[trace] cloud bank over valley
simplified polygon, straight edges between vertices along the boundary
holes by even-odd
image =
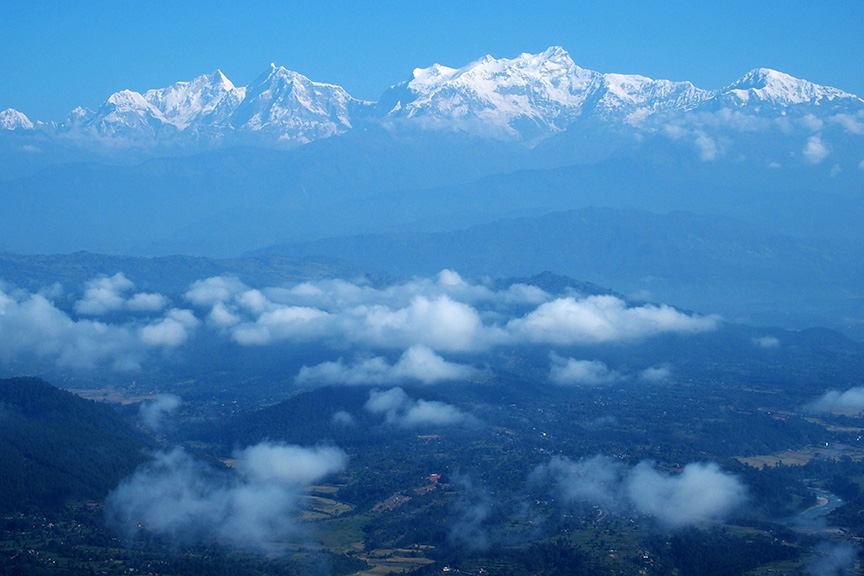
[[[365,281],[335,279],[303,282],[292,285],[252,288],[235,277],[216,276],[193,282],[184,293],[171,295],[140,291],[122,273],[94,278],[77,288],[54,285],[34,293],[0,283],[0,356],[5,362],[36,361],[67,369],[91,370],[98,367],[133,374],[152,362],[171,362],[203,346],[203,342],[253,351],[300,345],[315,346],[331,358],[319,363],[304,362],[293,376],[299,384],[348,384],[383,385],[411,381],[427,384],[479,377],[486,367],[482,355],[507,347],[522,346],[545,348],[553,353],[549,378],[559,384],[612,382],[625,376],[591,359],[578,360],[555,356],[555,350],[567,347],[635,343],[662,335],[694,335],[718,330],[722,320],[717,316],[686,313],[665,305],[643,304],[631,305],[617,296],[569,293],[553,295],[536,286],[516,283],[503,288],[469,281],[446,269],[434,277],[414,279],[380,287]]]
[[[178,544],[216,540],[240,547],[270,550],[275,542],[297,533],[299,529],[296,517],[303,491],[313,483],[345,469],[348,459],[342,450],[332,447],[307,448],[285,444],[264,442],[235,452],[231,470],[218,470],[194,457],[181,448],[155,454],[152,460],[120,484],[108,497],[105,512],[110,523],[132,537],[143,530],[169,537]]]

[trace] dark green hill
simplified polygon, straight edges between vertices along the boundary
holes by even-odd
[[[238,416],[228,421],[203,425],[190,432],[193,437],[223,444],[227,447],[249,445],[265,440],[282,441],[299,444],[312,444],[323,441],[333,441],[342,446],[345,442],[360,443],[366,441],[365,436],[369,435],[369,428],[381,419],[372,417],[363,411],[363,406],[368,398],[371,387],[363,386],[342,386],[317,388],[297,394],[286,400],[259,410]],[[332,420],[333,415],[339,412],[348,412],[356,421],[354,426]]]
[[[146,438],[127,423],[109,406],[86,400],[35,378],[0,379],[0,494],[0,510],[7,511],[45,510],[62,506],[71,499],[100,499],[145,458],[143,449],[147,444]]]

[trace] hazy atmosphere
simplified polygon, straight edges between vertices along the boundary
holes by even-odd
[[[864,117],[864,6],[856,2],[730,3],[715,7],[680,3],[369,3],[161,5],[13,1],[0,6],[0,501],[0,574],[161,574],[482,575],[635,574],[664,576],[860,574],[864,521]]]

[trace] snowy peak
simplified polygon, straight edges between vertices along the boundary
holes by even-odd
[[[600,75],[579,68],[561,47],[553,47],[539,54],[524,54],[512,59],[496,59],[489,55],[457,69],[436,64],[428,68],[416,69],[411,80],[391,88],[381,99],[386,105],[385,114],[392,119],[420,119],[425,125],[438,126],[449,124],[457,130],[516,138],[530,139],[561,130],[580,110],[590,88],[600,83]]]
[[[690,111],[701,105],[713,96],[712,92],[698,88],[689,82],[675,82],[667,80],[656,80],[638,75],[604,74],[602,88],[596,92],[598,97],[594,108],[590,111],[592,116],[606,122],[620,123],[634,128],[644,128],[652,118],[662,118],[666,115]]]
[[[130,90],[124,90],[111,95],[95,113],[78,108],[72,112],[62,126],[64,133],[71,136],[109,138],[120,144],[150,145],[181,134],[187,144],[202,136],[212,143],[239,133],[257,133],[279,141],[306,142],[344,132],[351,128],[351,114],[353,110],[366,104],[352,98],[341,87],[314,82],[301,74],[272,65],[249,87],[236,87],[220,70],[163,88],[148,90],[143,94]]]
[[[414,90],[421,91],[426,87],[433,87],[444,81],[450,79],[459,70],[436,64],[426,68],[417,68],[413,71],[412,80],[408,82]]]
[[[16,130],[20,129],[25,130],[32,130],[34,126],[27,116],[21,112],[11,108],[9,108],[0,112],[0,130]]]
[[[573,80],[592,81],[599,75],[579,68],[561,47],[553,47],[539,54],[530,54],[524,53],[513,59],[495,59],[490,54],[459,69],[450,68],[437,64],[425,69],[416,69],[412,80],[408,82],[408,88],[417,93],[427,93],[434,90],[460,88],[466,91],[473,91],[479,97],[489,100],[494,98],[493,93],[502,94],[509,88],[520,87],[527,88],[539,94],[548,93],[550,89],[567,89],[573,85]]]
[[[695,87],[689,82],[656,81],[643,76],[599,73],[579,67],[563,48],[554,46],[538,54],[524,53],[513,59],[497,59],[487,56],[462,68],[454,69],[439,65],[415,70],[412,80],[391,89],[384,99],[388,107],[387,114],[392,118],[423,118],[427,124],[438,125],[449,122],[456,130],[477,131],[478,126],[484,126],[491,135],[496,133],[528,141],[561,131],[580,118],[594,117],[604,120],[638,124],[648,115],[673,109],[690,110],[710,98],[712,93]]]
[[[759,68],[751,71],[734,83],[720,91],[723,96],[732,101],[737,99],[740,103],[745,104],[752,100],[770,103],[783,106],[832,101],[836,99],[858,99],[855,96],[835,88],[818,85],[775,70],[764,68]]]
[[[251,85],[246,88],[245,97],[229,120],[233,128],[244,131],[271,133],[282,140],[293,140],[304,142],[344,132],[351,128],[351,110],[362,102],[351,97],[342,87],[312,81],[301,74],[271,63],[270,68]]]
[[[107,106],[118,112],[122,112],[143,110],[147,110],[151,108],[150,104],[140,93],[129,90],[123,90],[111,95],[106,102]]]
[[[194,124],[202,125],[211,124],[230,115],[244,97],[245,89],[236,87],[218,70],[208,74],[202,75],[188,82],[178,82],[165,88],[149,90],[142,94],[129,90],[124,90],[111,95],[95,114],[87,119],[85,111],[79,111],[70,124],[80,124],[102,135],[118,135],[130,130],[141,136],[153,137],[159,131],[182,131]]]
[[[864,132],[859,119],[864,117],[864,100],[837,89],[817,85],[768,68],[755,69],[722,90],[706,91],[688,82],[657,80],[639,75],[602,73],[579,67],[563,47],[553,46],[537,54],[523,53],[513,58],[498,58],[488,55],[459,68],[439,64],[415,69],[409,79],[385,91],[377,104],[354,99],[340,86],[312,81],[304,75],[272,63],[250,86],[237,87],[219,70],[141,94],[127,89],[111,95],[96,112],[78,108],[60,126],[36,124],[37,131],[52,131],[85,144],[151,147],[206,147],[233,144],[272,145],[304,143],[346,132],[359,125],[377,125],[396,130],[440,130],[532,144],[564,130],[612,130],[617,135],[661,131],[678,139],[688,135],[707,143],[707,130],[771,125],[782,116],[815,116],[857,134]],[[0,128],[7,130],[34,128],[27,117],[12,109],[0,113]]]
[[[119,143],[128,144],[148,142],[155,138],[162,127],[169,124],[160,110],[147,101],[141,93],[126,89],[113,94],[92,115],[80,108],[73,112],[62,127],[69,134],[113,139]]]
[[[143,96],[146,101],[161,113],[165,120],[182,130],[195,121],[210,117],[214,111],[221,107],[223,110],[228,109],[228,114],[238,105],[245,95],[245,88],[237,88],[219,69],[209,74],[202,75],[189,82],[178,82],[166,88],[147,91]]]

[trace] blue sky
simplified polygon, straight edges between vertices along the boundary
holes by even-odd
[[[95,108],[116,90],[158,88],[220,68],[238,86],[251,82],[272,62],[300,72],[314,80],[342,85],[355,97],[375,100],[387,87],[408,77],[413,68],[438,63],[458,67],[483,56],[512,57],[522,52],[539,52],[551,45],[562,45],[580,66],[602,72],[638,73],[655,78],[692,81],[701,88],[720,88],[760,65],[864,96],[864,0],[808,1],[646,2],[479,1],[470,3],[441,0],[434,2],[263,2],[254,0],[225,2],[33,1],[5,0],[0,6],[0,109],[16,108],[35,120],[60,120],[76,105]]]

